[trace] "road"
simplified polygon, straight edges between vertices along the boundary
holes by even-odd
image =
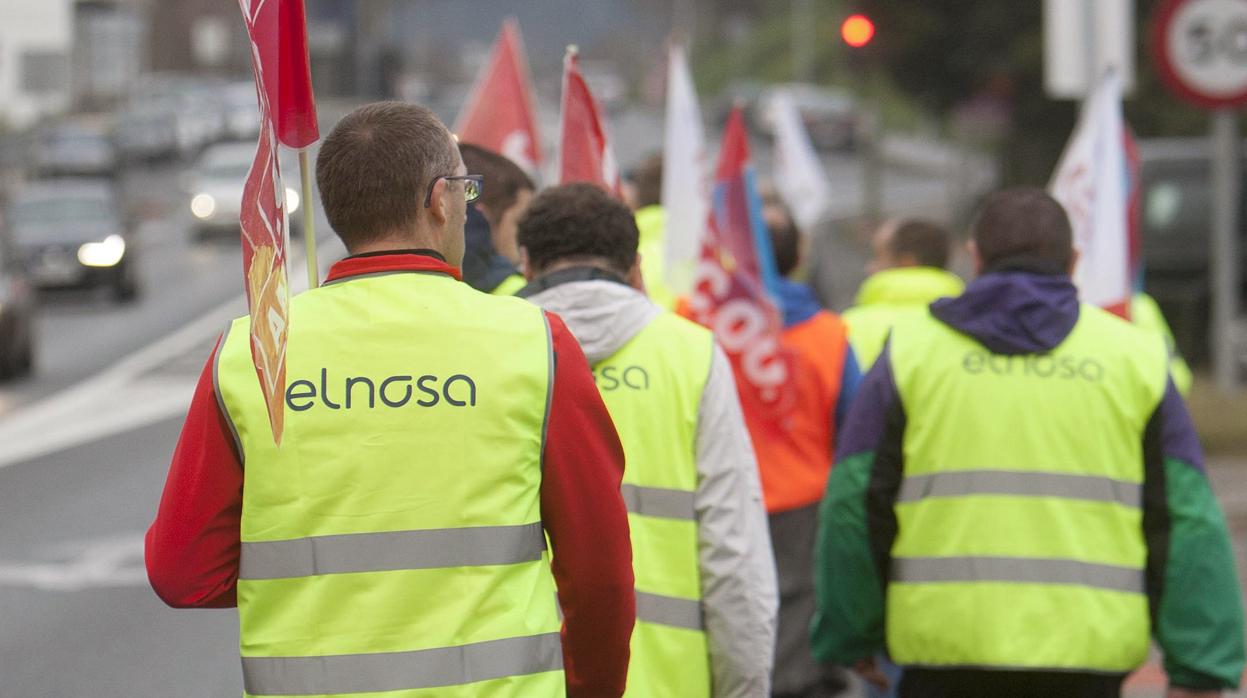
[[[0,387],[0,516],[0,696],[216,696],[241,694],[233,611],[172,613],[150,592],[143,567],[142,535],[152,517],[189,394],[215,338],[230,318],[245,312],[241,283],[241,257],[237,238],[193,241],[186,195],[179,188],[179,164],[135,167],[120,182],[128,204],[142,212],[136,245],[144,292],[136,302],[118,306],[104,292],[68,291],[42,295],[39,311],[36,369],[32,376]],[[322,269],[344,253],[319,215]],[[296,250],[291,264],[292,290],[307,288],[301,254]]]
[[[35,376],[0,388],[0,532],[0,698],[91,696],[95,698],[171,695],[190,698],[240,695],[241,683],[237,653],[237,621],[233,611],[175,611],[166,608],[148,588],[142,562],[142,535],[153,516],[189,394],[215,337],[230,317],[242,313],[239,252],[235,242],[201,244],[191,240],[190,219],[174,166],[134,171],[123,183],[129,195],[143,201],[148,215],[140,231],[145,288],[141,301],[118,307],[100,293],[57,294],[44,301],[39,329],[38,366]],[[897,171],[884,178],[889,209],[936,206],[945,186],[937,179]],[[344,252],[327,238],[328,226],[320,215],[322,269]],[[849,157],[829,160],[829,168],[847,179],[858,165]],[[291,264],[292,290],[302,289],[302,262],[295,258]],[[1155,676],[1142,680],[1131,696],[1152,696]],[[856,273],[856,261],[838,260],[843,273]],[[855,205],[850,191],[840,205]],[[1247,515],[1234,520],[1247,528]],[[1247,492],[1247,481],[1232,490]]]

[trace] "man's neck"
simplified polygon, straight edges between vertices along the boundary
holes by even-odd
[[[416,249],[433,250],[444,256],[444,252],[440,249],[440,245],[434,243],[430,236],[422,236],[409,235],[398,237],[390,237],[369,241],[353,246],[349,251],[350,255],[355,256],[365,254],[375,254],[389,252],[401,252]]]
[[[579,258],[557,260],[548,264],[535,274],[534,278],[570,268],[593,268],[622,277],[620,273],[612,268],[610,264],[604,258],[596,257],[577,257]]]

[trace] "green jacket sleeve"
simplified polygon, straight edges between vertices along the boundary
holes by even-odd
[[[820,509],[819,527],[815,552],[816,612],[810,629],[814,656],[823,661],[846,664],[878,654],[885,646],[884,625],[885,592],[892,544],[897,526],[893,507],[900,480],[901,466],[900,457],[904,418],[891,375],[887,348],[865,378],[839,435],[837,456]]]
[[[1203,469],[1202,457],[1191,419],[1172,381],[1145,434],[1144,528],[1148,546],[1148,590],[1154,634],[1165,656],[1165,667],[1172,685],[1198,689],[1237,688],[1245,663],[1244,623],[1242,599],[1226,522]]]

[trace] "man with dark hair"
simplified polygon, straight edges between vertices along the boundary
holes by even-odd
[[[480,197],[468,211],[465,229],[466,249],[463,266],[464,281],[478,290],[499,295],[512,295],[525,285],[524,277],[518,273],[519,256],[515,238],[517,222],[533,196],[535,186],[531,178],[515,163],[503,156],[476,145],[461,143],[459,149],[467,170],[483,175],[486,184]]]
[[[1018,188],[995,193],[986,199],[972,226],[972,240],[978,260],[986,267],[1009,267],[1016,264],[1025,267],[1041,266],[1050,274],[1065,274],[1072,270],[1076,253],[1073,247],[1070,224],[1063,208],[1050,206],[1052,199],[1042,189]]]
[[[664,309],[672,309],[676,304],[676,298],[667,286],[665,279],[666,235],[667,216],[661,202],[663,183],[663,157],[661,153],[655,153],[644,159],[632,173],[631,179],[635,194],[631,204],[635,210],[636,221],[640,236],[639,252],[641,257],[641,269],[646,291],[652,300]]]
[[[817,554],[819,607],[812,629],[816,654],[872,673],[871,658],[884,648],[904,670],[899,697],[1118,697],[1124,677],[1146,661],[1152,637],[1164,652],[1171,696],[1210,697],[1238,684],[1244,668],[1243,605],[1226,525],[1203,470],[1197,435],[1169,374],[1163,340],[1095,307],[1080,303],[1069,274],[1075,260],[1069,223],[1060,205],[1040,189],[1000,191],[987,199],[973,227],[972,253],[978,277],[960,297],[934,301],[923,314],[897,323],[850,412],[822,509]]]
[[[583,347],[628,455],[623,487],[633,543],[638,612],[626,695],[639,697],[765,697],[769,693],[775,626],[776,587],[756,464],[739,407],[730,363],[708,330],[659,308],[639,290],[638,229],[627,207],[588,183],[548,189],[536,197],[519,225],[519,241],[531,283],[519,294],[564,318]]]
[[[153,588],[170,606],[239,608],[244,688],[248,695],[351,695],[426,692],[500,696],[620,696],[624,687],[635,605],[626,514],[620,491],[624,453],[583,354],[560,319],[518,299],[482,295],[458,280],[467,205],[479,192],[478,175],[468,175],[449,132],[426,108],[403,103],[378,103],[359,108],[341,120],[319,150],[317,177],[327,217],[351,255],[333,266],[324,285],[292,298],[286,359],[285,428],[280,448],[275,444],[251,359],[248,317],[236,319],[217,345],[200,379],[173,460],[156,518],[146,537],[146,564]]]
[[[813,541],[817,526],[817,507],[825,489],[839,428],[861,378],[840,317],[821,308],[809,287],[791,279],[801,259],[802,237],[787,207],[777,196],[764,196],[763,218],[769,230],[780,280],[779,299],[785,322],[781,342],[790,361],[795,401],[782,431],[766,419],[746,411],[746,419],[758,460],[780,588],[780,602],[774,685],[774,696],[820,698],[837,694],[848,684],[842,668],[817,663],[811,651],[808,628],[814,609],[813,566]]]
[[[884,222],[876,231],[872,239],[873,257],[866,268],[870,274],[859,290],[855,305],[844,312],[844,320],[848,324],[850,341],[863,370],[868,370],[881,350],[891,326],[903,318],[921,313],[926,305],[938,298],[959,295],[965,286],[960,278],[946,270],[951,246],[950,234],[941,226],[919,219],[895,219]]]

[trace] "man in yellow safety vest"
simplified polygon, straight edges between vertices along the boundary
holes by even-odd
[[[638,613],[626,694],[638,698],[769,697],[777,602],[775,572],[756,462],[736,395],[731,366],[709,330],[659,308],[640,291],[637,225],[625,206],[591,184],[571,184],[539,193],[520,223],[519,238],[531,282],[519,295],[562,317],[585,350],[603,398],[617,426],[627,457],[623,486],[633,544]]]
[[[238,606],[244,691],[249,696],[621,696],[635,609],[626,514],[620,491],[624,454],[580,348],[560,320],[520,299],[481,294],[459,280],[467,205],[480,194],[479,176],[468,174],[449,131],[424,107],[392,102],[367,105],[345,117],[321,145],[316,174],[327,218],[352,255],[334,265],[323,285],[291,299],[286,369],[284,438],[275,445],[250,353],[248,317],[235,320],[218,343],[194,395],[155,521],[148,532],[146,562],[152,585],[165,602],[178,607]]]
[[[813,632],[815,654],[874,674],[870,658],[884,648],[904,670],[899,697],[1095,697],[1119,695],[1123,678],[1146,660],[1152,637],[1162,649],[1173,696],[1212,696],[1237,685],[1244,669],[1243,604],[1224,518],[1208,484],[1194,427],[1171,378],[1163,339],[1093,306],[1080,304],[1069,274],[1076,259],[1069,222],[1062,207],[1042,190],[1025,188],[997,192],[987,200],[972,229],[977,278],[959,298],[937,300],[916,317],[897,323],[849,413],[822,508],[816,570],[819,601]]]

